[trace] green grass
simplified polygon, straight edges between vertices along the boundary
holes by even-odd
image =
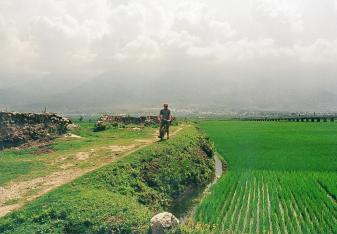
[[[36,170],[37,169],[42,167],[41,163],[35,162],[24,162],[11,159],[6,159],[8,160],[1,160],[0,167],[0,186],[13,179],[17,178],[17,176],[21,175],[25,175],[29,173],[34,169]]]
[[[171,206],[175,199],[190,186],[207,184],[214,175],[214,164],[211,146],[195,127],[187,127],[170,140],[153,144],[130,155],[116,162],[103,167],[53,191],[34,201],[22,209],[0,219],[0,233],[144,233],[148,230],[150,217],[156,213]]]
[[[148,127],[149,128],[144,128],[140,131],[133,131],[129,128],[119,129],[111,129],[101,132],[93,132],[94,123],[82,122],[77,124],[81,127],[70,132],[83,138],[57,138],[47,146],[53,151],[49,153],[40,153],[41,148],[34,147],[23,149],[11,149],[0,151],[0,187],[12,180],[28,180],[37,177],[47,175],[54,171],[59,170],[58,166],[53,161],[66,155],[73,154],[80,151],[87,151],[91,149],[108,145],[117,144],[123,145],[132,143],[135,139],[150,138],[155,129]],[[75,162],[83,165],[79,167],[84,167],[89,166],[84,162]],[[108,153],[102,151],[98,153],[103,156]]]
[[[307,123],[263,122],[215,121],[206,121],[201,123],[201,126],[214,142],[217,149],[228,163],[230,169],[211,190],[210,195],[206,197],[198,207],[195,216],[197,222],[208,224],[216,226],[215,232],[227,231],[237,233],[261,233],[265,232],[296,233],[337,233],[337,205],[336,201],[337,193],[337,124],[331,123]]]

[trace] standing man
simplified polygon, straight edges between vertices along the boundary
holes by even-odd
[[[172,119],[171,112],[168,108],[168,104],[163,104],[164,108],[160,111],[160,113],[158,117],[159,123],[160,121],[159,138],[164,138],[165,132],[164,132],[162,136],[162,131],[164,127],[166,127],[167,133],[167,139],[169,139],[169,127]]]

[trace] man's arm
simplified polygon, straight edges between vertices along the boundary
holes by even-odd
[[[162,119],[163,117],[162,112],[161,110],[158,116],[158,121],[160,122]]]
[[[171,123],[172,119],[171,110],[170,112],[169,110],[169,120]]]

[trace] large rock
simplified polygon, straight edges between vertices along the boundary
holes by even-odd
[[[162,212],[152,217],[151,222],[151,230],[153,234],[159,234],[164,233],[168,230],[171,229],[179,224],[179,220],[171,213],[167,212]]]

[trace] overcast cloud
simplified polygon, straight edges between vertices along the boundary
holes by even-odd
[[[174,0],[169,1],[157,0],[0,0],[0,86],[3,90],[21,83],[28,83],[34,80],[45,79],[48,83],[52,79],[64,79],[71,83],[80,83],[107,74],[128,73],[128,82],[148,82],[174,79],[186,84],[199,84],[198,88],[206,88],[208,93],[217,92],[214,98],[222,97],[227,106],[234,108],[226,99],[241,99],[235,105],[251,106],[272,109],[292,110],[297,108],[310,109],[337,110],[337,76],[337,0],[223,0],[198,1]],[[117,76],[111,75],[110,79],[120,79],[122,75]],[[306,100],[311,100],[312,105],[307,105]],[[35,89],[27,85],[25,89]],[[173,71],[176,77],[170,77]]]

